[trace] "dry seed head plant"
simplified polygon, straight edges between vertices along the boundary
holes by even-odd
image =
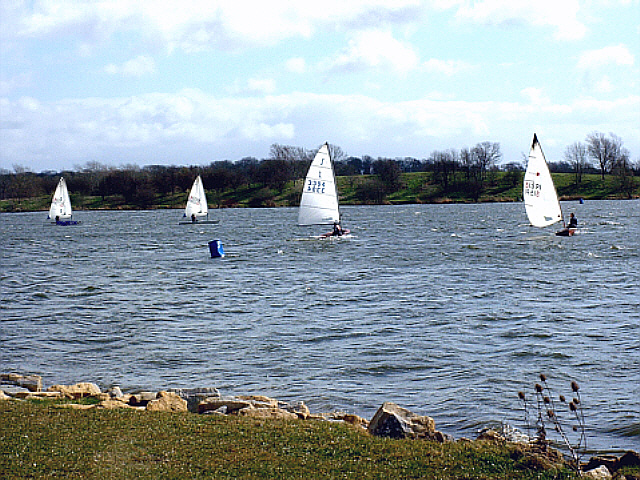
[[[560,443],[566,447],[571,458],[571,465],[577,472],[581,474],[581,459],[586,450],[585,419],[577,381],[572,381],[570,385],[575,397],[568,405],[570,419],[566,420],[561,418],[561,414],[555,406],[554,401],[554,396],[549,385],[545,374],[540,374],[539,378],[541,382],[534,385],[536,412],[536,418],[535,423],[536,435],[531,437],[532,426],[527,395],[523,391],[518,392],[518,396],[524,407],[524,419],[530,443],[545,448],[552,442],[547,437],[547,428],[551,426],[560,437]],[[576,432],[577,438],[572,442],[565,432],[564,424],[571,424],[571,431]],[[558,395],[560,404],[566,405],[566,399],[564,395]]]

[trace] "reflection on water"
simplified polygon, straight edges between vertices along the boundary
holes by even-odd
[[[344,223],[355,236],[346,240],[311,240],[325,228],[296,227],[296,209],[253,209],[212,211],[219,225],[178,225],[179,211],[76,212],[81,225],[61,228],[44,223],[45,214],[2,214],[0,358],[1,370],[41,374],[46,384],[93,381],[104,387],[117,384],[125,390],[214,385],[227,394],[259,393],[287,400],[305,400],[313,411],[344,410],[370,418],[381,403],[388,400],[435,418],[439,429],[457,436],[472,436],[478,428],[503,421],[522,427],[522,414],[516,392],[532,388],[540,372],[545,372],[557,393],[568,394],[571,379],[581,384],[591,448],[638,448],[640,441],[640,341],[640,209],[637,202],[602,201],[564,204],[565,215],[574,210],[581,223],[580,234],[572,238],[554,237],[553,228],[540,230],[527,226],[523,204],[429,205],[346,207]],[[210,259],[207,243],[219,237],[227,257]]]

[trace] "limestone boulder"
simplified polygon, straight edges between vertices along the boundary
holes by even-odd
[[[220,393],[216,388],[210,387],[199,387],[197,388],[185,388],[169,389],[168,391],[176,394],[186,401],[189,411],[198,412],[198,405],[202,402],[209,398],[220,398]]]
[[[24,376],[19,374],[10,373],[8,374],[0,374],[0,382],[20,387],[25,388],[32,392],[40,392],[42,389],[42,378],[38,375],[28,375]]]
[[[198,408],[198,413],[205,413],[211,411],[219,411],[223,410],[228,414],[236,414],[242,409],[254,406],[250,400],[242,400],[236,397],[221,397],[219,398],[208,398],[199,403]]]
[[[12,398],[12,397],[8,395],[5,394],[3,390],[0,390],[0,401],[7,400],[13,399]]]
[[[365,419],[356,415],[343,412],[333,412],[331,413],[325,413],[317,415],[311,415],[307,418],[311,419],[327,421],[340,421],[359,427],[366,429],[368,428],[369,422]]]
[[[96,384],[85,382],[77,383],[73,385],[56,385],[52,386],[47,389],[48,392],[61,392],[65,397],[73,399],[96,396],[102,393],[100,389]]]
[[[162,391],[157,394],[157,398],[149,402],[146,406],[147,411],[179,412],[184,412],[188,411],[187,405],[187,401],[183,399],[175,393]]]
[[[591,470],[585,472],[582,477],[587,479],[602,480],[607,480],[613,478],[607,467],[605,465],[601,465],[601,466]]]
[[[128,397],[128,402],[130,406],[141,407],[146,407],[148,403],[156,399],[158,395],[156,392],[150,392],[146,391],[132,394]]]
[[[120,399],[116,398],[111,398],[102,401],[94,407],[97,409],[112,409],[127,408],[134,409],[139,407],[132,407],[126,402]]]
[[[124,397],[124,395],[122,391],[119,386],[113,386],[115,387],[111,387],[104,393],[106,393],[112,398],[120,398]]]
[[[275,407],[261,408],[257,408],[252,405],[238,411],[238,416],[265,419],[288,420],[296,420],[300,417],[294,413]]]
[[[64,394],[58,391],[42,391],[38,392],[20,392],[15,395],[16,398],[31,400],[38,399],[58,399],[65,398]]]
[[[379,409],[369,423],[368,430],[371,434],[378,436],[394,438],[431,438],[436,434],[435,422],[431,417],[418,415],[410,411],[391,402],[385,402]]]
[[[266,396],[256,395],[252,395],[246,396],[242,395],[237,397],[239,400],[243,400],[251,402],[251,404],[257,407],[279,407],[279,403],[278,400]]]
[[[310,417],[311,413],[308,407],[303,403],[305,402],[300,401],[293,405],[289,406],[286,410],[298,416],[298,418],[305,420]]]

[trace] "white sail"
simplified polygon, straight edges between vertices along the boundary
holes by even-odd
[[[54,193],[51,204],[48,219],[64,219],[71,218],[72,214],[72,210],[71,203],[66,183],[63,177],[61,177]]]
[[[315,225],[332,224],[340,221],[339,207],[334,173],[328,145],[326,142],[319,150],[311,164],[305,180],[300,204],[298,220],[298,225]]]
[[[526,212],[530,222],[533,226],[540,227],[548,226],[562,220],[562,214],[556,191],[553,182],[547,163],[536,135],[534,135],[524,179],[523,194]]]
[[[190,192],[185,210],[185,216],[191,218],[193,214],[197,217],[207,216],[208,212],[208,208],[206,196],[201,176],[200,175],[195,179]]]

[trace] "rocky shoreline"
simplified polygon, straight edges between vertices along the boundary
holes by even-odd
[[[123,393],[118,386],[102,391],[96,384],[86,382],[69,385],[53,385],[44,389],[39,375],[0,374],[0,401],[43,400],[74,400],[90,398],[95,401],[91,403],[63,403],[60,407],[86,410],[93,409],[113,409],[120,408],[158,412],[191,412],[197,414],[248,417],[263,419],[284,420],[339,421],[367,431],[370,435],[400,439],[404,438],[429,440],[443,443],[461,441],[473,441],[465,438],[457,439],[436,429],[435,421],[430,417],[416,414],[391,402],[385,402],[370,420],[345,412],[312,413],[303,401],[289,403],[261,395],[223,396],[215,387],[169,389],[157,392]],[[503,429],[503,431],[485,430],[475,440],[517,444],[527,449],[537,463],[550,468],[566,462],[561,453],[545,445],[535,444],[525,435],[513,429]],[[593,456],[588,463],[582,465],[583,477],[601,479],[613,478],[617,471],[624,467],[640,467],[640,453],[629,451],[621,456]],[[639,476],[614,477],[623,480],[640,480]]]

